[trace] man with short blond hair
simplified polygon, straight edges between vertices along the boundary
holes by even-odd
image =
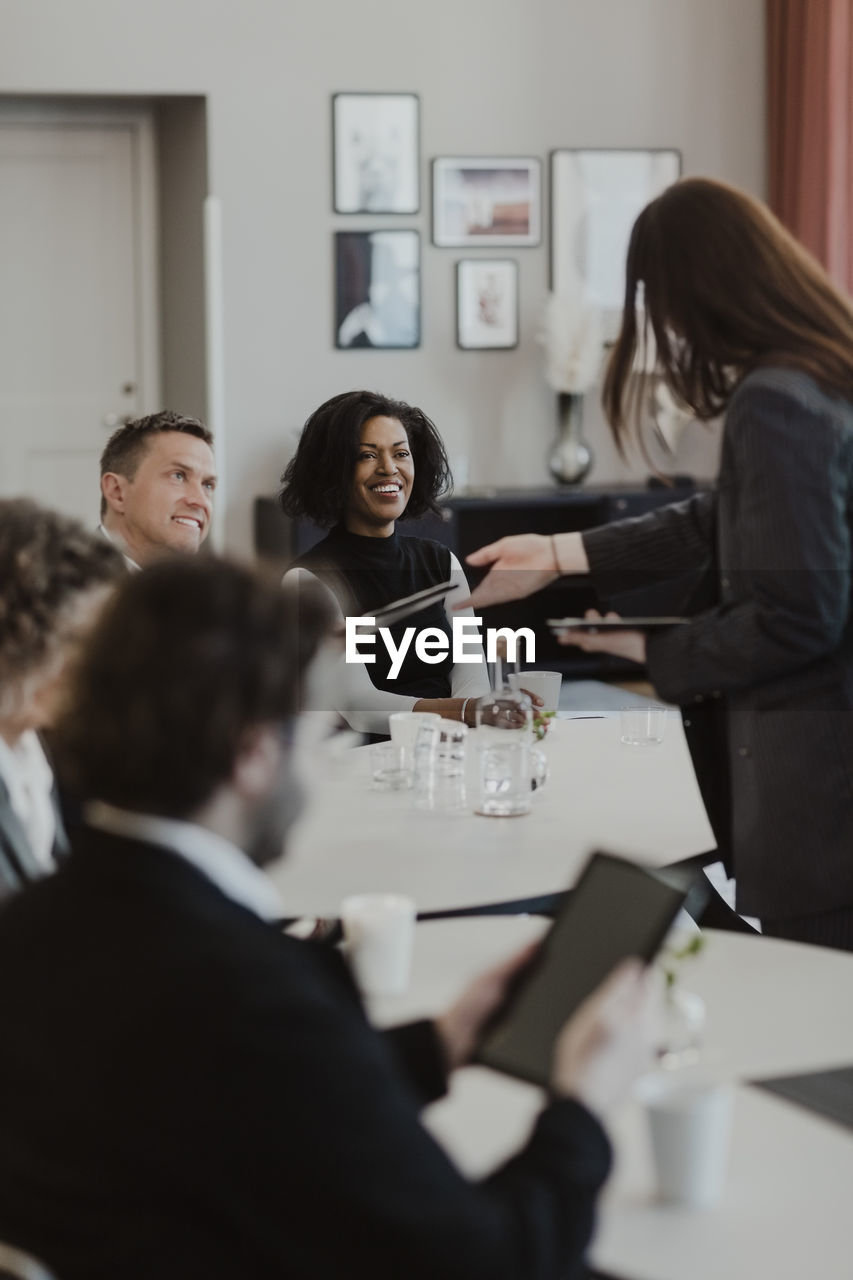
[[[110,438],[101,457],[101,532],[120,547],[129,569],[138,569],[170,552],[194,554],[208,535],[212,514],[212,500],[217,481],[213,449],[213,435],[199,419],[166,410],[125,423]]]

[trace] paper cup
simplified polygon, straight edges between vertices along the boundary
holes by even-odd
[[[534,708],[534,713],[556,712],[558,708],[562,681],[562,674],[558,671],[524,671],[511,674],[509,678],[510,685],[514,690],[522,689],[543,699],[543,706]]]
[[[648,1076],[637,1084],[637,1095],[645,1105],[648,1122],[659,1197],[661,1201],[693,1208],[710,1208],[719,1201],[724,1185],[730,1139],[733,1102],[733,1092],[730,1086],[677,1072]]]
[[[434,713],[410,712],[397,712],[389,715],[389,732],[393,743],[406,749],[409,754],[413,755],[419,729],[421,724],[428,723],[439,724],[441,717]]]
[[[341,916],[347,956],[358,986],[365,995],[396,995],[405,991],[409,982],[414,937],[415,905],[411,898],[390,894],[362,894],[346,898],[341,905]]]

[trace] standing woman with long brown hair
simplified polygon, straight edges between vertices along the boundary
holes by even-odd
[[[669,188],[640,214],[632,233],[627,262],[624,318],[602,390],[605,410],[619,448],[639,426],[644,377],[634,374],[635,356],[653,334],[660,373],[677,400],[701,420],[725,415],[717,488],[640,518],[550,539],[533,535],[502,539],[468,558],[492,571],[472,596],[475,608],[532,593],[564,573],[589,573],[601,597],[694,572],[697,588],[684,611],[689,624],[652,633],[571,634],[570,643],[643,662],[659,695],[682,707],[694,764],[721,853],[736,874],[738,911],[759,917],[766,933],[853,950],[853,622],[850,608],[853,559],[853,311],[822,269],[761,203],[719,182],[689,178]]]

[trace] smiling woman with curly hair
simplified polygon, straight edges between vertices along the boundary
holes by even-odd
[[[89,532],[76,521],[41,508],[27,500],[0,500],[0,707],[0,898],[53,868],[55,853],[64,846],[64,836],[53,792],[53,776],[38,737],[38,731],[51,726],[63,695],[69,661],[95,616],[111,584],[124,571],[120,555],[106,539]]]
[[[353,391],[329,399],[308,418],[296,452],[282,476],[281,504],[287,516],[308,518],[330,530],[326,538],[297,560],[292,569],[311,573],[330,589],[342,614],[365,616],[399,598],[455,578],[466,595],[468,587],[460,563],[447,547],[429,539],[401,536],[396,523],[438,510],[438,500],[452,485],[445,449],[434,424],[420,409],[373,392]],[[473,723],[477,698],[489,690],[484,663],[453,664],[449,651],[439,663],[424,664],[410,646],[398,675],[391,679],[389,652],[377,644],[373,665],[350,664],[340,671],[346,684],[334,704],[351,726],[365,733],[388,734],[388,716],[395,711],[423,711]],[[443,603],[424,609],[414,620],[420,628],[435,628],[450,637],[451,627]],[[412,618],[389,628],[396,646]]]

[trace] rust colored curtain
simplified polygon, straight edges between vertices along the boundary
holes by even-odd
[[[769,168],[769,203],[778,217],[824,264],[836,284],[853,294],[853,0],[767,0]]]

